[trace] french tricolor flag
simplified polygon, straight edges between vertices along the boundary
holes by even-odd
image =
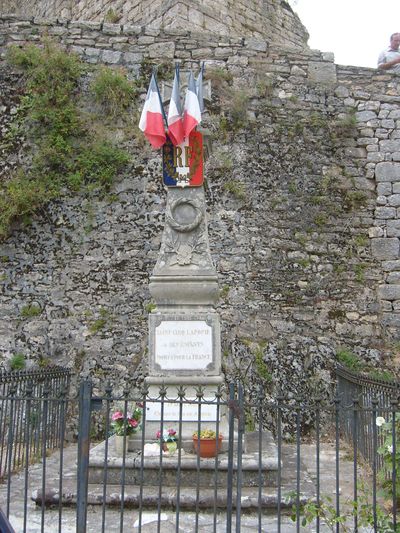
[[[198,98],[197,93],[196,83],[193,76],[193,72],[190,72],[187,91],[184,106],[184,111],[183,124],[184,134],[185,138],[188,138],[190,133],[201,121],[201,112]]]
[[[176,146],[180,145],[184,139],[184,133],[182,117],[182,112],[180,96],[179,79],[179,65],[177,65],[175,69],[175,73],[169,108],[168,115],[168,130],[169,136],[173,144]]]
[[[146,98],[139,123],[139,127],[154,148],[159,148],[165,144],[166,140],[166,136],[163,118],[164,117],[164,113],[155,76],[153,72],[150,82]]]

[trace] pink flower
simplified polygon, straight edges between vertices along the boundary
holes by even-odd
[[[129,420],[128,418],[128,423],[131,427],[136,428],[138,425],[138,421],[135,419],[130,418]]]
[[[116,411],[112,416],[112,420],[114,421],[119,420],[124,418],[123,413],[120,411]]]
[[[140,408],[143,408],[143,402],[137,402],[137,406]]]
[[[169,428],[168,431],[168,435],[171,436],[175,436],[176,434],[176,430],[172,429],[174,428]]]

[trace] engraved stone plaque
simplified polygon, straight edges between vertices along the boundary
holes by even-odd
[[[155,363],[162,370],[204,370],[213,361],[212,346],[212,328],[203,321],[163,321],[155,330]]]
[[[186,398],[186,400],[193,400],[193,403],[185,403],[182,407],[182,422],[198,422],[198,406],[194,397],[192,398]],[[180,408],[179,403],[165,402],[164,404],[163,419],[166,422],[175,422],[180,420]],[[201,422],[215,422],[217,419],[217,406],[214,402],[213,404],[202,404],[201,409]],[[151,421],[156,421],[161,420],[161,404],[159,403],[148,401],[146,404],[146,420]],[[204,398],[204,400],[212,401],[214,398]]]
[[[186,375],[219,375],[220,369],[219,328],[218,316],[214,313],[200,314],[200,315],[182,316],[170,314],[150,315],[150,365],[153,375]]]

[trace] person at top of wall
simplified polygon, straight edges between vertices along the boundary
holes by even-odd
[[[393,33],[390,38],[390,46],[380,53],[378,60],[378,69],[383,70],[387,70],[391,72],[395,72],[400,74],[400,52],[399,48],[400,44],[400,33]]]

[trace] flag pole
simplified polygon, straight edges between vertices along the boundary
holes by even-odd
[[[168,129],[168,122],[167,118],[162,101],[161,96],[158,85],[157,78],[157,67],[153,67],[153,74],[158,95],[164,119],[166,128]]]

